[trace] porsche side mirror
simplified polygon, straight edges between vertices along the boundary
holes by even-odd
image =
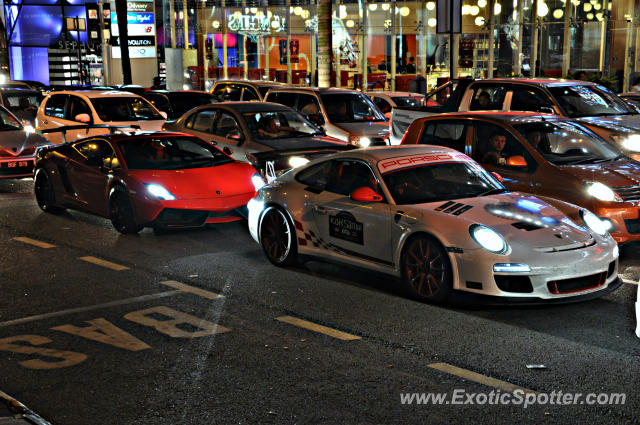
[[[229,147],[224,146],[226,147],[223,148],[223,152],[230,156],[233,154],[233,149]]]
[[[90,123],[91,121],[91,117],[86,113],[82,113],[77,115],[76,115],[74,119],[75,121],[85,123]]]
[[[504,182],[503,178],[499,173],[495,172],[491,172],[491,175],[501,182],[502,183]]]
[[[552,107],[544,107],[544,106],[539,108],[539,112],[544,113],[550,114],[554,114],[556,113],[554,108]]]
[[[507,159],[507,166],[515,168],[525,168],[527,167],[527,163],[524,157],[519,155],[514,155],[516,156],[512,156]]]
[[[350,196],[351,199],[360,202],[382,202],[382,196],[377,193],[369,187],[365,187],[361,187],[353,191]]]
[[[168,116],[167,112],[163,111],[160,111],[161,116],[166,120],[168,117]]]

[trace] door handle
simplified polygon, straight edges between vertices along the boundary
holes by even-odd
[[[316,213],[324,215],[327,214],[328,210],[325,208],[321,206],[315,205],[314,208],[314,210]]]
[[[45,120],[44,119],[43,124],[47,125],[49,123],[47,122],[49,121]]]

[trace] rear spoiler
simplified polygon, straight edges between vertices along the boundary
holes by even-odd
[[[122,131],[126,129],[140,130],[140,126],[135,124],[123,126],[121,125],[116,126],[112,125],[102,124],[85,124],[81,125],[63,126],[56,128],[50,129],[38,130],[39,134],[58,133],[62,133],[62,137],[63,143],[67,143],[66,136],[66,131],[99,128],[109,129],[109,134],[113,134],[118,131]]]

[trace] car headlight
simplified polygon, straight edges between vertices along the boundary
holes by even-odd
[[[616,244],[613,249],[613,256],[614,258],[618,258],[619,256],[619,248],[617,244]]]
[[[33,126],[29,124],[28,124],[23,127],[24,131],[28,134],[32,134],[36,132]]]
[[[288,161],[289,165],[293,168],[296,168],[304,165],[308,163],[309,159],[303,157],[293,156]]]
[[[622,141],[622,145],[626,150],[634,152],[640,152],[640,134],[633,134]]]
[[[163,187],[163,186],[155,184],[147,184],[147,189],[151,194],[160,199],[165,200],[174,200],[177,198]]]
[[[507,250],[507,243],[501,235],[493,230],[483,225],[475,224],[470,226],[469,231],[472,238],[476,243],[485,249],[493,253],[500,254],[504,254]]]
[[[251,180],[256,191],[257,191],[261,188],[266,184],[264,180],[260,175],[256,174],[254,174],[251,179]]]
[[[586,183],[586,187],[588,194],[597,199],[603,201],[623,201],[612,189],[605,185],[599,182],[589,182],[591,183]]]
[[[359,146],[363,148],[369,147],[371,144],[371,140],[367,137],[354,136],[350,136],[349,139],[349,143],[355,145]]]
[[[587,226],[590,230],[596,233],[601,236],[605,236],[608,232],[610,227],[610,223],[605,221],[601,219],[591,212],[583,209],[584,210],[580,210],[580,215],[583,221]]]

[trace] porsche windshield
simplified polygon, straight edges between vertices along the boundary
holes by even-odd
[[[324,108],[331,123],[349,123],[379,121],[385,121],[385,117],[381,114],[377,108],[368,97],[361,93],[329,93],[321,95]]]
[[[574,118],[583,117],[638,114],[635,110],[623,100],[613,93],[603,87],[587,85],[574,85],[572,86],[552,86],[548,87],[549,91],[560,105],[566,112],[569,117]]]
[[[605,162],[617,159],[622,155],[618,150],[579,124],[567,121],[547,121],[543,122],[532,122],[524,124],[517,124],[513,126],[527,141],[530,145],[548,161],[556,165],[570,165]]]
[[[265,111],[253,113],[248,113],[244,115],[246,123],[249,127],[254,138],[264,140],[279,139],[320,135],[324,133],[308,121],[300,114],[295,111],[279,110],[281,111]]]
[[[92,103],[101,121],[110,122],[148,120],[163,120],[164,118],[153,108],[149,102],[141,97],[114,97],[96,98],[92,99]]]
[[[383,175],[384,181],[397,205],[410,204],[417,204],[488,195],[506,191],[503,185],[495,178],[477,166],[467,162],[451,162],[401,169]]]
[[[125,140],[118,143],[126,165],[129,169],[146,170],[171,170],[195,168],[211,167],[233,162],[233,160],[212,145],[202,140],[191,138],[177,138],[164,137],[160,138],[150,138]]]

